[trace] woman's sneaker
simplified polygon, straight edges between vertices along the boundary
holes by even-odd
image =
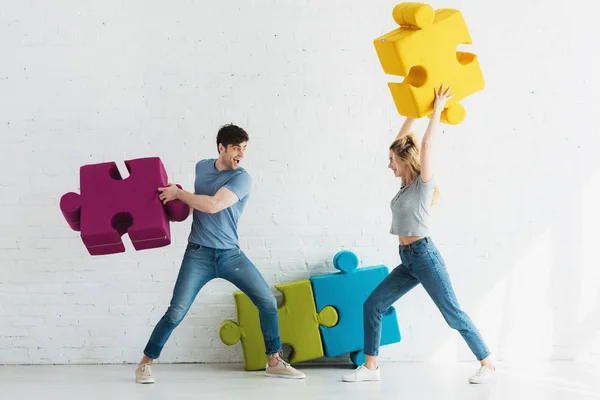
[[[355,369],[351,374],[344,375],[341,379],[345,382],[350,382],[371,381],[380,381],[380,371],[378,366],[375,370],[368,369],[364,364]]]
[[[487,383],[494,379],[496,374],[495,369],[492,369],[485,366],[481,366],[469,379],[470,384],[480,384]]]
[[[147,363],[138,366],[135,371],[136,379],[138,383],[146,384],[153,383],[155,382],[152,376],[151,365]]]

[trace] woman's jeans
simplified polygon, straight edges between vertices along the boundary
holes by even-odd
[[[167,310],[154,329],[143,353],[153,359],[158,358],[164,346],[174,329],[180,324],[201,288],[214,278],[223,278],[234,284],[249,297],[259,310],[259,317],[267,355],[281,352],[281,346],[278,321],[277,302],[267,283],[254,265],[240,249],[215,249],[189,243],[186,250],[174,289],[170,305]]]
[[[460,307],[450,281],[449,275],[446,269],[445,263],[430,237],[425,237],[410,244],[399,246],[401,262],[374,290],[364,304],[364,354],[378,356],[381,334],[382,316],[393,303],[417,285],[421,283],[440,311],[450,327],[459,331],[465,341],[478,360],[484,360],[490,353],[479,332],[467,314]]]

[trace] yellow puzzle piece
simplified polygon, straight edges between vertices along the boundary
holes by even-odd
[[[442,123],[457,124],[463,121],[466,113],[464,107],[458,104],[460,100],[484,88],[484,80],[476,54],[456,51],[459,44],[471,44],[471,38],[462,14],[458,10],[448,9],[439,9],[435,11],[430,5],[419,3],[408,2],[398,4],[393,11],[393,17],[400,27],[376,39],[374,43],[379,59],[385,73],[406,77],[402,83],[388,83],[393,98],[399,114],[407,117],[418,118],[431,115],[433,111],[434,88],[439,88],[442,83],[446,86],[450,85],[455,96],[447,102],[447,106],[442,115]]]
[[[289,362],[294,363],[316,359],[324,356],[322,341],[319,326],[333,327],[338,321],[338,314],[334,307],[328,306],[317,312],[311,283],[308,279],[275,285],[275,287],[284,295],[284,301],[278,308],[278,319],[280,331],[281,342],[292,346],[293,351]],[[245,370],[256,370],[265,369],[267,361],[266,350],[261,331],[259,314],[258,310],[247,295],[238,290],[234,294],[239,323],[227,319],[222,323],[219,330],[219,335],[224,344],[230,346],[241,340],[245,366]]]

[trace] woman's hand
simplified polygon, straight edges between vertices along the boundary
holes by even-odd
[[[452,98],[454,94],[450,92],[452,86],[449,86],[444,92],[444,84],[442,84],[439,90],[434,88],[435,97],[434,104],[434,113],[441,113],[444,109],[447,101]]]

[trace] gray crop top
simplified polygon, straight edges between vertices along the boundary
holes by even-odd
[[[390,232],[391,234],[401,236],[429,236],[430,211],[430,205],[432,200],[435,185],[433,176],[427,183],[422,182],[420,174],[411,184],[401,187],[398,193],[391,201],[392,221]]]

